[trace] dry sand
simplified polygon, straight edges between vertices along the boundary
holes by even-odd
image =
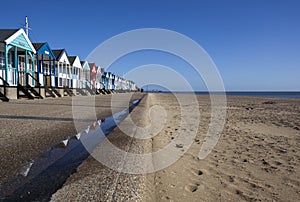
[[[0,125],[1,129],[0,144],[1,149],[0,152],[1,159],[0,168],[0,184],[16,175],[24,164],[38,156],[53,145],[58,143],[64,139],[73,135],[77,134],[73,119],[72,106],[72,97],[62,97],[62,98],[35,100],[12,100],[9,102],[4,102],[0,104],[0,118],[1,120]],[[110,116],[113,110],[120,110],[128,107],[128,102],[126,98],[130,94],[114,94],[114,105],[115,109],[112,109],[111,95],[85,96],[76,96],[77,101],[76,105],[82,109],[84,120],[79,120],[76,125],[79,131],[84,129],[97,119],[101,119]],[[139,98],[143,95],[141,93],[132,94],[131,101]],[[86,114],[83,112],[91,109],[95,110],[96,117],[91,114]],[[95,97],[95,105],[91,102]]]
[[[298,99],[286,99],[243,97],[228,97],[227,115],[226,124],[222,135],[212,153],[205,160],[199,160],[197,156],[208,127],[210,113],[208,103],[208,98],[204,96],[199,96],[200,108],[202,117],[199,130],[194,144],[181,160],[166,169],[156,173],[156,180],[159,186],[156,186],[157,194],[157,201],[167,201],[171,200],[176,201],[299,201],[300,197],[300,174],[299,169],[300,157],[300,153],[298,149],[300,145],[300,135],[299,131],[300,119],[300,103]],[[168,130],[168,133],[174,132],[174,126]],[[160,99],[169,99],[165,97]]]
[[[63,187],[52,196],[52,201],[300,201],[300,150],[300,104],[299,99],[267,98],[257,97],[227,97],[227,116],[225,126],[217,145],[206,159],[200,160],[198,154],[207,132],[210,121],[210,98],[206,95],[197,95],[201,117],[198,131],[185,126],[180,126],[180,118],[182,114],[180,107],[174,96],[167,94],[150,94],[131,112],[131,117],[138,126],[145,126],[151,123],[148,115],[148,109],[152,106],[159,105],[164,108],[167,114],[167,118],[163,128],[155,137],[145,140],[130,138],[117,127],[109,136],[109,140],[121,149],[134,153],[142,153],[156,151],[163,148],[175,138],[178,133],[189,134],[196,132],[196,136],[192,145],[180,159],[168,167],[151,174],[144,174],[136,175],[117,172],[96,161],[93,157],[89,157],[66,182]],[[189,104],[181,105],[181,110],[189,111],[191,115],[188,121],[193,122],[193,110]],[[125,163],[129,159],[123,158],[115,158],[110,161]],[[93,151],[94,156],[101,151],[101,144]],[[125,120],[121,125],[128,128],[134,128]],[[173,147],[181,151],[184,145],[177,145]],[[189,95],[179,95],[185,98],[188,104]],[[139,167],[142,162],[136,161],[135,165]]]

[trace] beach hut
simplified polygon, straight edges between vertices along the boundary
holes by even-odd
[[[72,86],[72,79],[71,67],[66,50],[64,49],[59,49],[57,50],[52,50],[56,58],[57,76],[56,80],[57,86],[61,88],[63,87],[67,87],[71,88]]]
[[[90,71],[90,88],[94,89],[93,88],[97,89],[95,88],[97,87],[96,85],[96,79],[97,71],[97,67],[95,63],[89,63]]]
[[[56,59],[54,54],[51,49],[48,43],[44,42],[45,43],[33,43],[33,45],[36,50],[36,58],[35,73],[35,77],[37,80],[41,85],[42,86],[55,87],[55,75],[56,77],[55,68],[55,63]]]
[[[119,81],[120,85],[119,83],[120,87],[120,90],[125,90],[126,82],[126,80],[124,78],[120,78],[120,83]]]
[[[127,92],[130,88],[130,85],[129,87],[130,83],[129,80],[125,80],[125,89]]]
[[[83,88],[90,87],[90,67],[88,62],[86,61],[81,61],[82,71],[82,76],[80,77],[80,81],[81,80],[83,85],[82,86]]]
[[[80,75],[82,72],[82,68],[80,60],[78,56],[68,56],[69,61],[70,63],[72,74],[72,88],[81,88],[82,85],[80,79]]]
[[[115,74],[112,73],[111,76],[111,90],[115,90]]]
[[[114,86],[114,90],[121,91],[125,90],[125,84],[126,80],[120,76],[116,75],[115,74],[115,79],[114,84],[115,88]]]
[[[31,98],[35,98],[29,92],[31,88],[35,86],[34,72],[34,68],[35,62],[34,55],[36,51],[23,29],[0,29],[0,84],[7,87],[9,85],[10,89],[6,91],[4,96],[16,99],[19,97],[19,91],[23,91],[28,97],[31,95],[30,99]],[[19,88],[10,88],[13,86],[17,86]]]
[[[74,96],[76,92],[74,93],[72,89],[73,84],[72,73],[72,68],[69,60],[68,55],[65,49],[60,49],[56,50],[52,50],[56,58],[56,66],[57,68],[56,73],[57,71],[56,78],[56,84],[59,88],[60,94],[65,95]]]
[[[115,90],[120,90],[120,79],[121,77],[117,75],[115,75]]]
[[[99,89],[103,89],[104,87],[104,85],[102,79],[102,73],[104,72],[104,68],[102,68],[99,66],[97,67],[96,80],[96,88]]]
[[[104,87],[107,91],[109,88],[109,72],[104,72],[103,77],[102,75],[104,86]]]
[[[129,81],[129,90],[132,91],[136,91],[136,85],[133,81],[129,80],[128,83]]]
[[[108,73],[108,90],[112,90],[113,89],[114,77],[113,73],[109,72]]]

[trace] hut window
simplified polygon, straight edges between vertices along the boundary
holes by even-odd
[[[62,86],[62,78],[59,78],[59,86]]]
[[[62,68],[61,63],[58,63],[59,74],[60,73],[62,73]]]
[[[46,63],[44,63],[44,70],[46,74],[50,74],[49,67],[50,66]]]
[[[63,65],[63,72],[65,75],[66,71],[66,67],[67,66]]]
[[[37,72],[38,70],[37,64],[37,60],[34,60],[34,71]]]
[[[55,69],[57,72],[57,68],[54,68],[54,66],[51,66],[51,74],[55,74]]]
[[[11,68],[13,64],[12,55],[11,53],[8,53],[8,64]]]
[[[0,52],[0,67],[6,66],[5,65],[5,61],[4,52]]]
[[[29,70],[32,70],[32,61],[29,57],[29,61],[28,64]]]
[[[19,62],[18,66],[19,64],[19,69],[20,71],[24,71],[25,69],[25,58],[20,56],[19,57],[18,62]]]

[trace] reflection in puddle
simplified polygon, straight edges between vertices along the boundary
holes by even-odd
[[[86,130],[60,142],[43,153],[42,156],[34,160],[30,161],[20,169],[20,171],[16,177],[7,182],[2,184],[0,188],[0,200],[13,200],[11,201],[19,200],[32,201],[30,200],[39,201],[48,201],[51,197],[63,184],[70,175],[75,172],[77,167],[89,156],[88,148],[89,151],[99,144],[118,124],[124,120],[134,107],[138,104],[140,100],[135,100],[130,106],[122,111],[116,113],[112,116],[104,119],[95,121],[92,125],[88,126]],[[87,149],[84,146],[88,145]],[[106,136],[100,135],[98,134],[103,134]]]
[[[34,162],[35,161],[29,161],[31,162],[27,162],[26,165],[21,168],[19,173],[25,177],[27,176]]]
[[[76,139],[79,140],[81,136],[81,133],[79,133],[75,135]]]
[[[61,142],[54,146],[54,148],[63,148],[67,147],[67,146],[69,139],[68,139],[61,141]]]

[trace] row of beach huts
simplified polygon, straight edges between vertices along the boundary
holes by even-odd
[[[86,95],[107,94],[115,92],[137,91],[138,89],[136,85],[133,81],[127,80],[111,72],[107,72],[102,68],[94,63],[89,61],[81,61],[78,56],[68,56],[66,49],[52,49],[47,42],[39,43],[33,43],[22,28],[20,29],[0,29],[0,99],[4,101],[9,101],[9,99],[14,99],[25,98],[30,99],[52,97],[72,96],[79,95]]]

